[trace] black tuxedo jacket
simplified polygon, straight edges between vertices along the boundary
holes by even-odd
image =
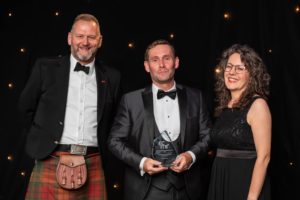
[[[47,58],[38,59],[35,64],[26,85],[21,94],[19,104],[20,108],[26,119],[26,130],[27,134],[26,151],[33,159],[42,159],[47,157],[56,147],[61,138],[63,130],[67,97],[68,89],[70,66],[70,55],[64,57],[51,59]],[[98,112],[97,116],[98,124],[98,131],[97,129],[99,147],[102,158],[106,156],[107,138],[112,120],[113,116],[112,115],[114,107],[117,102],[120,78],[119,72],[96,61],[95,64],[95,68],[98,92]]]
[[[122,98],[108,140],[109,148],[116,157],[126,163],[124,189],[126,200],[141,200],[145,197],[151,181],[151,177],[147,174],[141,177],[139,166],[140,162],[143,157],[151,157],[152,149],[152,144],[154,136],[155,121],[153,111],[153,103],[152,86],[125,94]],[[192,200],[198,200],[205,192],[201,190],[203,189],[201,165],[201,158],[205,157],[207,153],[209,138],[209,131],[210,121],[204,101],[202,93],[198,90],[187,87],[177,84],[177,90],[180,114],[180,129],[181,150],[186,151],[191,150],[196,156],[196,161],[189,170],[184,172],[184,178],[188,194]]]

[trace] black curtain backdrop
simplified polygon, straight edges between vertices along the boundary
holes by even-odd
[[[115,0],[106,1],[102,0],[74,0],[70,1],[54,0],[34,0],[28,1],[4,0],[0,3],[0,35],[1,53],[0,92],[0,108],[2,116],[0,130],[1,137],[0,144],[1,161],[0,166],[0,199],[23,199],[34,161],[25,154],[24,147],[26,137],[23,133],[17,109],[17,101],[28,77],[32,66],[36,58],[44,56],[59,56],[69,53],[69,48],[67,44],[67,35],[75,16],[81,13],[92,13],[99,19],[104,40],[98,56],[103,60],[119,69],[122,73],[124,92],[140,88],[150,83],[150,79],[143,66],[143,56],[146,46],[155,39],[162,38],[170,40],[175,46],[180,59],[180,67],[176,73],[176,80],[181,83],[202,89],[208,98],[209,108],[212,113],[214,105],[214,71],[221,53],[226,48],[235,43],[247,44],[255,49],[261,56],[265,62],[272,77],[271,88],[271,95],[269,101],[273,119],[272,146],[271,162],[269,168],[272,190],[272,199],[300,199],[299,187],[300,183],[299,163],[300,159],[299,134],[300,98],[299,94],[300,76],[300,0],[241,0],[167,1],[143,1],[139,2]],[[122,188],[121,177],[117,187],[109,186],[109,189],[115,191],[115,199],[121,199],[119,192]],[[133,44],[133,48],[128,47],[129,42]],[[224,18],[225,12],[230,17]],[[172,39],[169,34],[175,34]]]

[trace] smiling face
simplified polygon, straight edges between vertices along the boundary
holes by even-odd
[[[101,46],[102,42],[102,37],[98,25],[93,21],[78,20],[73,26],[71,32],[69,32],[68,37],[68,43],[70,46],[72,55],[82,64],[87,64],[93,61],[98,48]]]
[[[179,64],[179,60],[177,56],[176,58],[170,46],[166,44],[159,44],[149,50],[148,55],[148,59],[144,61],[145,70],[150,73],[153,83],[157,85],[158,87],[162,88],[166,88],[171,87],[174,83],[174,78],[175,70],[178,68]]]
[[[244,66],[244,64],[241,60],[240,54],[236,53],[233,53],[229,58],[227,64],[227,66],[235,66],[230,68],[230,70],[225,70],[224,75],[225,84],[227,88],[231,93],[232,98],[239,98],[242,93],[247,87],[249,80],[249,73],[247,69],[246,69],[242,71],[240,66]]]

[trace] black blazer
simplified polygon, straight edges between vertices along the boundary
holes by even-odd
[[[42,159],[47,157],[56,147],[61,138],[63,130],[68,89],[70,66],[70,55],[60,58],[43,58],[36,61],[26,85],[20,96],[19,105],[22,112],[25,116],[26,122],[26,131],[28,135],[26,145],[26,151],[33,159]],[[95,64],[95,68],[98,91],[98,112],[97,116],[98,120],[98,131],[97,129],[99,147],[102,157],[106,157],[107,137],[113,117],[112,114],[117,102],[119,88],[120,76],[119,72],[96,61]]]
[[[151,181],[151,177],[147,174],[141,177],[139,166],[140,162],[143,157],[151,157],[152,144],[154,137],[154,133],[155,121],[153,111],[153,99],[151,86],[147,88],[142,89],[125,94],[122,98],[108,140],[109,148],[115,156],[126,163],[124,189],[126,200],[141,200],[145,197]],[[197,160],[188,171],[184,172],[184,178],[188,194],[192,200],[199,199],[205,192],[202,191],[203,185],[201,166],[201,158],[205,157],[207,153],[209,138],[209,130],[210,122],[209,117],[202,93],[198,90],[187,87],[177,84],[177,90],[180,114],[180,128],[181,150],[186,151],[191,150],[195,155]]]

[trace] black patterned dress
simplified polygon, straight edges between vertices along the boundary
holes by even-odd
[[[211,132],[211,144],[217,148],[217,155],[214,160],[212,168],[209,190],[208,195],[208,200],[246,200],[249,191],[253,169],[256,159],[256,154],[253,136],[250,125],[247,122],[246,117],[249,109],[252,103],[243,110],[236,108],[226,108],[217,119]],[[265,183],[260,194],[259,200],[270,200],[270,188],[268,175],[266,175]]]

